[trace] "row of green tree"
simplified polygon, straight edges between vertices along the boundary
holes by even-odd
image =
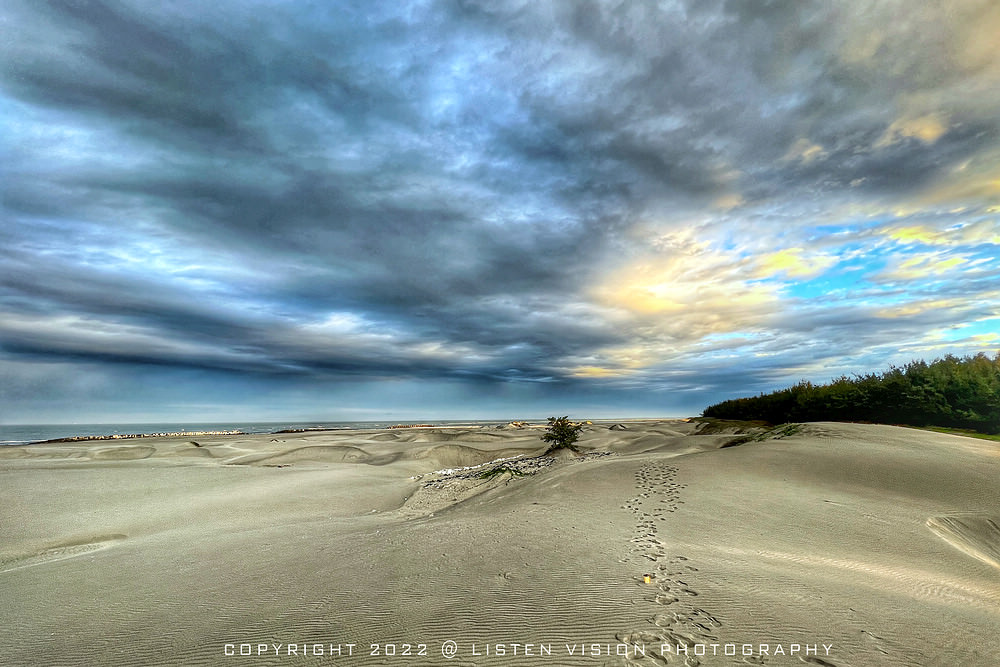
[[[957,357],[950,355],[932,362],[914,361],[879,374],[842,376],[825,385],[815,385],[805,380],[792,387],[757,396],[724,401],[706,408],[702,415],[722,419],[763,420],[773,423],[812,421],[859,421],[926,426],[939,426],[968,429],[991,434],[1000,433],[1000,352],[993,359],[981,353],[975,356]]]

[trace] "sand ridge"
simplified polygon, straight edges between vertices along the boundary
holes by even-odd
[[[44,548],[36,552],[0,559],[0,574],[18,569],[47,563],[83,555],[112,546],[114,542],[125,539],[126,535],[109,535],[105,536],[95,536],[74,540]]]
[[[947,542],[963,552],[995,567],[1000,568],[1000,520],[994,515],[967,513],[928,518],[927,525],[932,531]]]

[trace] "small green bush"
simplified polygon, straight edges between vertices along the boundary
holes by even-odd
[[[552,443],[545,454],[550,454],[559,449],[566,448],[574,452],[579,453],[579,449],[573,444],[579,439],[579,434],[583,427],[583,424],[570,422],[567,415],[560,417],[548,417],[549,426],[546,431],[541,437],[542,441]]]
[[[482,479],[491,479],[505,473],[509,473],[513,477],[518,477],[526,475],[519,470],[506,465],[501,465],[481,472],[477,474],[477,478]]]

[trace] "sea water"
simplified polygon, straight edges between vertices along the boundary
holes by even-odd
[[[199,422],[71,424],[0,425],[0,446],[17,445],[68,437],[195,432],[215,432],[236,431],[252,434],[263,434],[292,429],[328,430],[345,430],[386,428],[402,423],[397,421],[387,421],[277,422],[233,422]],[[440,420],[426,421],[414,420],[401,422],[405,424],[429,424],[441,426],[482,426],[502,424],[512,420],[500,420],[476,421]]]

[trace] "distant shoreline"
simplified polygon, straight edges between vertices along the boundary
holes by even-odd
[[[236,430],[228,430],[226,431],[188,431],[121,434],[77,436],[64,437],[37,441],[26,443],[32,445],[37,444],[58,443],[92,441],[111,440],[134,439],[158,437],[173,437],[219,435],[248,435],[247,432]]]
[[[358,430],[390,430],[420,428],[480,428],[491,427],[505,429],[536,428],[544,425],[544,420],[474,420],[463,422],[449,420],[442,423],[420,423],[374,424],[360,422],[352,425],[297,427],[263,431],[235,429],[209,429],[80,435],[24,441],[9,446],[17,446],[85,442],[171,437],[283,435]],[[673,418],[611,418],[588,420],[594,423],[611,423],[621,421],[654,421]]]
[[[367,430],[362,428],[338,427],[303,427],[276,430],[264,433],[256,433],[240,430],[201,430],[116,434],[71,436],[33,441],[23,444],[30,445],[116,440],[123,440],[166,437],[225,436],[234,435],[267,435],[294,434],[357,430]],[[417,423],[413,424],[400,424],[384,426],[379,429],[389,430],[415,428],[461,428],[462,426],[451,424],[444,424]],[[526,422],[510,422],[526,426],[531,426]]]
[[[218,430],[159,432],[118,434],[72,436],[28,442],[27,445],[98,441],[135,439],[165,437],[182,437],[232,435],[273,435],[355,430],[365,430],[363,429],[318,427],[303,427],[277,430],[265,433],[255,433],[239,430]],[[426,424],[400,424],[383,427],[387,429],[428,428],[460,428],[459,426]]]

